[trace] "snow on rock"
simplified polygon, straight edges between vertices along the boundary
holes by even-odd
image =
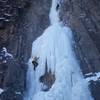
[[[12,16],[12,15],[8,13],[4,13],[4,15],[9,17]]]
[[[0,93],[1,95],[4,91],[4,90],[0,88]]]
[[[13,55],[9,53],[8,52],[6,48],[7,47],[3,47],[1,51],[0,52],[0,63],[6,63],[8,59],[13,59]]]
[[[3,52],[5,57],[10,56],[8,57],[13,57],[9,52],[8,54],[6,47],[3,47],[2,52],[2,54]]]
[[[25,100],[93,100],[89,91],[88,88],[86,80],[83,77],[80,68],[74,54],[72,46],[73,44],[72,32],[71,32],[70,28],[63,26],[60,21],[59,23],[58,9],[56,9],[59,3],[57,0],[52,0],[52,5],[50,13],[50,17],[51,25],[44,31],[42,35],[33,42],[32,49],[32,55],[29,61],[29,66],[27,74],[27,92],[25,96]],[[46,66],[47,66],[48,73],[50,70],[51,72],[51,73],[55,75],[55,79],[54,83],[48,91],[44,91],[42,90],[43,86],[43,82],[42,84],[39,80],[41,76],[45,74]],[[32,63],[34,58],[39,58],[35,61],[38,63],[37,66],[33,63]],[[44,85],[44,89],[48,87]],[[35,69],[33,68],[36,67]]]
[[[5,18],[4,17],[0,17],[0,20],[5,20]]]
[[[90,73],[86,76],[88,76],[90,77],[86,77],[86,81],[88,82],[92,80],[95,81],[100,80],[100,72],[95,73],[93,74],[94,73]]]
[[[15,91],[15,94],[20,95],[23,93]]]

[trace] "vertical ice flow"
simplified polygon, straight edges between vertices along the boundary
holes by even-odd
[[[59,22],[58,12],[59,10],[58,11],[59,4],[59,0],[52,0],[52,4],[49,15],[50,20],[51,24],[55,24]]]
[[[24,98],[26,100],[93,100],[91,96],[86,82],[83,77],[81,72],[80,67],[75,57],[75,55],[72,46],[73,42],[72,35],[70,28],[66,27],[60,23],[59,14],[59,0],[52,0],[52,4],[49,15],[51,24],[48,28],[44,30],[43,34],[33,42],[32,49],[32,53],[31,57],[29,61],[29,65],[27,75],[27,90],[26,94]],[[55,81],[51,88],[47,91],[43,91],[43,88],[47,88],[39,80],[41,76],[45,73],[45,65],[47,61],[48,72],[50,69],[52,73],[55,74]],[[34,66],[32,63],[34,57],[38,57],[39,58],[37,62],[38,62],[38,65],[34,71]]]

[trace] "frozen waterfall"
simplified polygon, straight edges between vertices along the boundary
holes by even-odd
[[[72,47],[73,41],[71,29],[62,25],[59,19],[59,0],[52,0],[52,4],[49,16],[50,18],[51,25],[46,29],[44,30],[43,34],[34,41],[32,47],[32,52],[31,57],[28,63],[27,82],[27,92],[24,99],[27,100],[93,100],[90,93],[86,82],[82,75],[79,64],[78,63],[75,57],[75,55]]]

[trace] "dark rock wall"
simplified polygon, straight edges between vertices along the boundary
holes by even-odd
[[[61,2],[60,17],[62,21],[63,21],[65,25],[67,25],[72,28],[74,38],[75,40],[75,46],[74,46],[76,53],[76,55],[80,63],[80,66],[84,75],[91,72],[93,73],[98,72],[100,72],[100,0],[62,0]],[[100,94],[99,96],[100,90],[100,77],[97,81],[93,81],[93,80],[89,82],[89,86],[94,100],[100,100]]]
[[[26,83],[26,78],[27,64],[28,60],[31,55],[32,43],[39,35],[41,35],[45,28],[48,27],[49,23],[49,19],[48,15],[51,3],[51,0],[10,0],[1,0],[0,3],[0,7],[2,6],[2,8],[0,8],[0,48],[1,51],[3,47],[6,47],[9,53],[10,53],[13,55],[13,59],[9,59],[5,62],[0,62],[0,88],[4,88],[4,92],[0,95],[0,99],[3,100],[22,100],[23,98],[23,91],[25,91]],[[7,17],[3,16],[6,14]],[[4,9],[5,9],[5,11],[1,11]],[[7,8],[8,6],[9,8],[9,9]]]
[[[62,0],[61,7],[60,16],[62,21],[67,25],[73,30],[76,43],[76,48],[77,54],[81,60],[81,67],[84,74],[87,73],[92,72],[96,72],[100,71],[100,11],[99,13],[100,5],[100,1],[98,0]]]

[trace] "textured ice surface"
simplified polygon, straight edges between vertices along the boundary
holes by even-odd
[[[56,10],[56,6],[60,3],[56,0],[52,0],[52,5],[50,13],[50,17],[51,25],[46,29],[45,30],[42,35],[33,42],[32,49],[32,55],[29,61],[29,67],[27,76],[28,92],[26,98],[25,96],[25,100],[92,100],[87,84],[81,73],[80,68],[76,59],[75,56],[72,46],[73,42],[72,35],[70,28],[63,26],[59,21],[58,11]],[[51,70],[51,72],[55,74],[55,77],[56,79],[53,85],[50,89],[50,90],[46,92],[42,91],[42,86],[39,80],[39,79],[45,72],[45,64],[47,61],[48,71]],[[33,66],[32,61],[34,57],[38,57],[38,65],[36,69],[37,70],[33,70],[34,64]]]

